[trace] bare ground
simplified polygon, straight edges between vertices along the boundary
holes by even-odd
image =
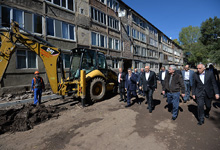
[[[152,150],[180,149],[183,150],[195,149],[204,150],[218,150],[220,146],[220,101],[213,101],[213,106],[210,114],[210,118],[205,120],[205,124],[201,126],[197,126],[196,111],[197,104],[193,101],[185,103],[180,103],[180,109],[178,118],[175,121],[171,120],[171,114],[166,107],[166,101],[160,94],[160,89],[154,93],[155,109],[151,115],[146,108],[145,100],[141,105],[136,104],[136,103],[129,108],[125,108],[125,103],[118,101],[119,96],[117,95],[106,99],[91,106],[84,108],[80,107],[80,105],[70,99],[65,101],[57,100],[46,102],[45,105],[52,105],[69,108],[65,111],[61,111],[58,119],[53,118],[36,126],[32,129],[24,132],[7,133],[0,135],[0,150],[27,150],[31,149],[42,150],[59,150],[63,149],[70,150]]]

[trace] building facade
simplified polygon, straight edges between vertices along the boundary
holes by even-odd
[[[168,66],[173,64],[179,67],[183,66],[183,53],[181,47],[176,44],[157,28],[121,0],[6,0],[0,0],[0,19],[1,31],[7,30],[10,26],[10,22],[12,19],[18,22],[21,27],[30,32],[42,38],[52,44],[61,49],[63,53],[62,55],[64,67],[67,72],[70,65],[70,50],[79,47],[98,49],[105,51],[108,59],[107,63],[111,65],[113,69],[117,70],[117,68],[122,67],[125,71],[128,68],[142,68],[146,65],[150,66],[152,70],[158,73],[161,66]],[[48,83],[46,74],[43,63],[35,53],[21,46],[16,50],[11,59],[5,74],[0,84],[2,93],[4,93],[9,88],[15,88],[24,91],[29,87],[35,70],[39,70],[44,79]]]

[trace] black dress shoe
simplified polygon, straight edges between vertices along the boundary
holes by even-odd
[[[149,113],[152,113],[152,109],[149,109]]]
[[[207,114],[206,113],[205,118],[209,118],[209,114]]]
[[[125,106],[126,108],[131,106],[131,104],[128,104]]]
[[[177,117],[172,117],[172,120],[176,120]]]
[[[200,121],[196,124],[200,125],[204,124],[204,121]]]

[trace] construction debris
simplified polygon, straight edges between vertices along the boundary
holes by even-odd
[[[30,105],[23,105],[23,107],[18,109],[0,110],[0,134],[2,134],[6,132],[25,131],[33,128],[34,126],[52,118],[58,118],[60,112],[67,109],[65,107],[59,108],[61,107],[51,106],[46,106],[42,104],[37,106],[35,106],[28,104]]]

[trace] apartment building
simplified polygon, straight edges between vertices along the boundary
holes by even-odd
[[[79,47],[98,49],[105,51],[108,59],[107,63],[116,71],[120,66],[126,70],[129,68],[142,68],[146,65],[150,65],[151,69],[158,73],[161,66],[168,66],[173,64],[179,67],[183,66],[183,53],[181,47],[176,44],[170,39],[165,34],[144,18],[129,6],[120,0],[6,0],[8,1],[0,0],[0,19],[1,31],[7,30],[10,26],[10,22],[12,19],[18,22],[21,27],[30,32],[42,38],[52,44],[61,49],[63,53],[62,55],[64,67],[67,72],[70,65],[70,50]],[[39,70],[44,79],[48,83],[43,63],[39,57],[33,52],[21,46],[19,46],[13,55],[0,85],[1,89],[8,88],[15,88],[21,91],[29,88],[35,70]]]

